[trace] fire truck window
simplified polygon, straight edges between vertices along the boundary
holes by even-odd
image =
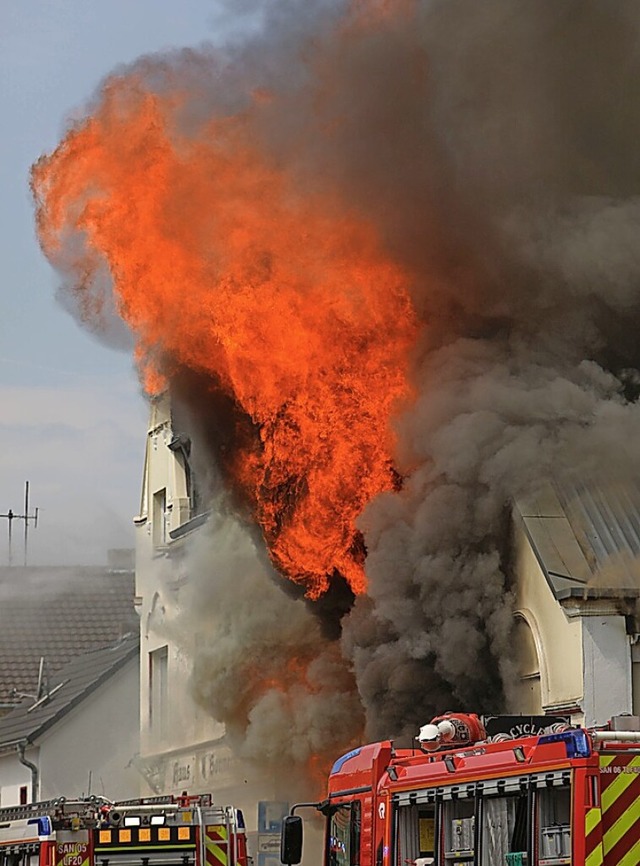
[[[474,864],[475,805],[474,800],[465,800],[446,802],[444,806],[444,847],[445,859],[449,862],[453,862],[459,866],[466,864]]]
[[[358,801],[354,801],[351,810],[351,828],[350,832],[351,838],[350,866],[359,866],[360,860],[360,843],[361,821],[361,803]]]
[[[507,863],[507,853],[527,853],[527,796],[514,796],[510,797],[495,797],[483,799],[482,818],[481,866],[491,866]]]
[[[339,807],[331,818],[329,834],[329,866],[359,866],[360,832],[360,820],[361,812],[359,800],[349,805]]]
[[[570,823],[571,807],[571,795],[568,787],[546,789],[538,791],[539,840],[539,865],[569,861],[571,854]]]

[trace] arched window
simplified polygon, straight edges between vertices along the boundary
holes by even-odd
[[[536,644],[530,625],[521,613],[517,613],[515,618],[514,635],[515,655],[518,679],[516,687],[516,700],[518,713],[537,715],[543,713],[541,689],[540,664]]]

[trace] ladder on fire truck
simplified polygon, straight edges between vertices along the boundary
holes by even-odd
[[[0,821],[8,821],[31,818],[43,815],[50,815],[57,812],[67,814],[85,812],[89,809],[107,806],[114,808],[125,808],[132,807],[181,805],[182,802],[197,800],[202,806],[211,806],[211,795],[202,795],[196,798],[190,797],[176,797],[172,795],[139,798],[134,798],[115,802],[99,796],[91,796],[86,798],[70,799],[63,797],[32,803],[0,807]]]
[[[56,813],[75,814],[105,805],[110,804],[105,798],[93,797],[72,800],[61,797],[55,799],[20,805],[0,807],[0,822],[33,818]]]

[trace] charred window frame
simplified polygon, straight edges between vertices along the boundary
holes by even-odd
[[[173,437],[168,446],[178,459],[184,471],[186,491],[189,502],[191,518],[200,513],[200,501],[199,488],[197,484],[197,480],[192,468],[191,461],[191,439],[186,433],[174,433]]]

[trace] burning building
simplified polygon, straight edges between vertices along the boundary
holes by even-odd
[[[87,326],[104,334],[124,322],[137,340],[136,359],[153,408],[139,530],[140,554],[154,564],[144,581],[143,631],[170,634],[210,741],[215,718],[234,753],[270,772],[284,756],[310,780],[334,752],[363,737],[410,736],[430,715],[452,707],[495,712],[523,693],[513,643],[539,644],[524,673],[533,684],[553,631],[527,632],[539,612],[564,623],[569,613],[535,531],[539,503],[549,480],[605,474],[612,485],[640,476],[637,334],[640,268],[637,130],[640,125],[638,25],[634,4],[544,0],[531,6],[503,0],[338,0],[310,3],[265,2],[262,31],[236,44],[147,57],[107,78],[84,116],[73,122],[57,149],[34,165],[32,180],[41,247],[62,276],[61,292]],[[166,640],[148,644],[151,722],[167,676]],[[540,693],[529,700],[549,708],[583,699],[582,683],[546,692],[540,667]],[[583,659],[597,643],[593,622],[565,622]],[[635,595],[616,608],[628,649]],[[529,533],[528,548],[512,542],[514,502],[517,527]],[[199,534],[191,532],[207,511],[212,515]]]
[[[167,394],[152,399],[139,515],[135,519],[137,529],[136,586],[141,622],[141,752],[136,764],[146,782],[147,793],[213,792],[217,802],[233,802],[245,811],[253,851],[262,866],[278,862],[280,820],[293,800],[302,798],[320,779],[316,761],[340,745],[343,735],[361,721],[361,709],[354,695],[353,678],[340,669],[339,658],[328,652],[315,619],[299,599],[289,599],[274,582],[268,561],[244,526],[201,493],[193,467],[190,438],[178,430]],[[328,698],[339,702],[331,713],[323,706]],[[314,689],[305,695],[304,678]],[[298,684],[298,694],[287,692]]]

